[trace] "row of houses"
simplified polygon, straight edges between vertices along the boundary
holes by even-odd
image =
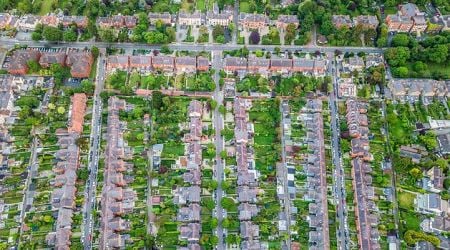
[[[180,224],[178,229],[180,233],[179,239],[188,242],[187,249],[192,250],[201,249],[199,243],[201,231],[200,216],[201,208],[199,204],[201,200],[201,176],[202,154],[200,143],[202,136],[202,125],[203,103],[197,100],[192,100],[188,107],[188,113],[190,118],[189,127],[189,134],[184,138],[188,145],[187,148],[187,171],[183,175],[183,181],[190,186],[182,186],[178,187],[174,195],[174,203],[181,207],[178,210],[177,220]]]
[[[358,241],[360,249],[372,249],[376,250],[380,249],[378,228],[379,220],[378,210],[374,201],[375,195],[374,187],[372,185],[372,169],[369,163],[373,158],[369,151],[368,127],[367,112],[367,103],[359,102],[353,99],[346,100],[346,116],[349,133],[351,137],[351,150],[350,154],[352,158],[351,162],[352,168],[352,181],[354,192],[354,202],[355,208],[356,224],[358,235]]]
[[[88,23],[88,18],[84,16],[66,16],[54,14],[52,13],[44,16],[40,16],[28,14],[20,17],[6,13],[0,13],[0,30],[13,28],[17,28],[18,30],[26,32],[35,30],[36,25],[40,24],[55,27],[61,25],[65,28],[69,27],[70,25],[75,24],[78,28],[83,29],[87,27]]]
[[[410,3],[399,5],[398,10],[396,14],[387,15],[385,22],[387,24],[389,32],[430,32],[430,33],[443,31],[450,30],[450,15],[440,15],[427,19],[424,12],[421,12],[416,4]]]
[[[254,57],[245,58],[235,57],[226,57],[224,64],[224,70],[228,73],[232,73],[236,72],[243,73],[256,73],[263,74],[276,73],[280,73],[285,74],[293,72],[297,72],[319,76],[324,75],[326,71],[327,67],[327,61],[323,59],[315,59],[297,58],[293,59],[285,58],[278,58],[270,59]]]
[[[393,98],[401,102],[408,100],[419,100],[419,96],[428,97],[450,97],[450,81],[441,81],[430,79],[394,79],[387,83]]]
[[[30,61],[38,62],[42,68],[49,68],[53,64],[59,64],[62,66],[67,66],[71,68],[70,72],[72,77],[79,78],[88,78],[90,74],[92,65],[94,60],[91,52],[87,51],[72,50],[70,49],[66,52],[65,51],[55,52],[41,52],[34,48],[31,49],[15,50],[10,60],[8,67],[8,73],[15,75],[25,75],[28,71]]]
[[[154,70],[156,71],[171,72],[175,71],[179,73],[193,73],[197,71],[205,71],[209,70],[210,63],[208,58],[200,56],[196,57],[192,57],[186,56],[182,57],[162,56],[145,56],[141,55],[137,56],[119,55],[115,55],[107,57],[107,65],[106,67],[108,71],[121,70],[126,70],[124,71],[133,70],[144,71],[146,72]]]
[[[56,226],[55,231],[48,234],[46,238],[48,245],[53,246],[57,249],[69,249],[71,244],[70,238],[72,234],[71,228],[77,190],[75,186],[77,178],[77,170],[79,166],[79,162],[80,150],[76,143],[82,132],[82,125],[84,122],[84,117],[86,106],[87,96],[83,93],[77,93],[72,97],[69,126],[67,130],[58,132],[58,144],[60,148],[56,153],[57,164],[52,168],[56,176],[53,182],[54,189],[51,195],[52,208],[57,210]],[[81,127],[77,126],[81,123]]]
[[[135,204],[136,194],[131,187],[126,186],[133,181],[132,176],[126,175],[126,171],[128,171],[133,167],[131,163],[125,161],[131,159],[132,153],[123,138],[123,133],[126,128],[126,123],[119,120],[119,112],[122,110],[129,110],[133,108],[124,101],[116,97],[111,97],[108,102],[107,135],[107,144],[105,152],[105,161],[104,182],[101,200],[101,213],[100,242],[99,244],[101,249],[107,249],[124,248],[126,241],[130,238],[125,232],[130,229],[130,223],[123,216],[132,212]]]
[[[371,29],[375,29],[378,27],[379,23],[378,19],[376,16],[368,15],[361,15],[353,18],[353,19],[348,15],[333,15],[331,20],[334,26],[339,29],[344,27],[348,28],[352,28],[357,26],[361,26],[365,28]]]
[[[235,128],[236,154],[237,176],[237,182],[238,186],[237,191],[239,205],[238,208],[238,217],[240,221],[240,232],[242,240],[241,245],[241,249],[262,249],[262,246],[259,240],[259,226],[255,224],[252,220],[259,212],[259,209],[257,205],[258,185],[257,179],[258,175],[253,162],[253,155],[249,151],[248,141],[253,131],[252,126],[249,122],[248,111],[251,106],[251,101],[247,99],[236,98],[234,104]]]
[[[308,207],[308,215],[307,219],[310,227],[309,238],[310,249],[330,249],[329,237],[328,210],[326,172],[325,149],[323,128],[322,101],[319,99],[308,99],[305,108],[301,112],[298,118],[305,122],[306,132],[306,140],[308,151],[307,159],[305,166],[307,177],[306,183],[307,193],[304,198],[311,202]]]

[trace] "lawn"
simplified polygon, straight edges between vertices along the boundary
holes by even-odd
[[[450,79],[450,64],[448,63],[437,64],[431,63],[427,63],[428,68],[419,76],[417,76],[417,74],[413,68],[413,64],[416,62],[409,62],[407,66],[409,70],[409,77],[428,78],[432,78],[434,74],[436,74],[440,75],[445,79]]]
[[[412,210],[414,209],[414,200],[416,197],[416,195],[412,193],[399,191],[398,193],[399,207]]]
[[[250,5],[249,3],[245,1],[241,1],[240,3],[239,1],[239,11],[242,12],[249,13],[250,11]]]
[[[197,8],[196,6],[197,10],[198,10],[202,12],[206,11],[206,5],[205,0],[199,0],[195,1],[197,2]]]

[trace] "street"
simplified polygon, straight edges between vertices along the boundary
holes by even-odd
[[[350,242],[348,225],[346,209],[346,202],[345,179],[344,170],[342,164],[340,146],[339,140],[340,136],[339,123],[339,119],[337,109],[337,89],[338,91],[337,80],[338,76],[337,73],[336,60],[332,59],[333,64],[329,68],[329,74],[332,75],[333,89],[330,94],[330,101],[329,103],[330,107],[332,135],[332,154],[334,170],[333,179],[333,193],[335,198],[336,204],[337,220],[339,225],[337,230],[338,248],[341,249],[350,249]]]
[[[83,49],[89,47],[95,46],[99,48],[108,48],[110,47],[126,49],[147,50],[158,50],[162,47],[159,45],[154,45],[135,43],[118,43],[114,44],[102,42],[61,42],[55,43],[28,41],[22,41],[15,39],[10,39],[0,38],[1,43],[0,46],[6,48],[12,47],[16,45],[25,45],[35,47],[49,46],[53,48],[65,48],[70,47]],[[285,45],[281,46],[273,45],[246,45],[246,47],[251,51],[259,50],[272,51],[276,48],[280,48],[282,52],[287,51],[296,52],[294,51],[309,52],[313,53],[319,51],[323,53],[330,52],[334,52],[338,50],[344,53],[347,52],[352,52],[356,53],[362,51],[369,53],[382,53],[383,49],[372,47],[335,47],[329,46],[325,47],[313,46],[305,46]],[[243,48],[244,45],[230,44],[199,44],[177,43],[175,44],[168,44],[169,49],[174,50],[201,51],[218,51],[237,50]]]
[[[94,219],[92,213],[95,209],[96,201],[96,196],[99,153],[99,145],[101,141],[101,125],[102,103],[100,96],[104,85],[105,65],[103,57],[99,55],[96,82],[96,86],[94,94],[94,101],[91,127],[89,156],[88,161],[89,177],[86,185],[85,204],[83,210],[83,224],[82,237],[81,239],[85,250],[92,249],[92,238]]]
[[[215,132],[216,159],[215,170],[215,177],[218,184],[216,191],[215,198],[216,205],[215,209],[217,216],[218,221],[217,232],[218,242],[217,249],[222,250],[226,249],[224,246],[224,241],[222,224],[223,216],[223,209],[221,205],[221,199],[223,195],[222,187],[224,162],[220,155],[220,154],[224,149],[224,141],[222,136],[221,131],[224,125],[223,116],[219,111],[219,106],[223,104],[223,94],[221,90],[219,82],[220,78],[219,73],[223,66],[222,63],[222,55],[221,51],[212,51],[212,68],[216,71],[213,77],[216,84],[216,87],[214,93],[214,100],[217,101],[217,106],[214,111],[213,117],[213,121]]]

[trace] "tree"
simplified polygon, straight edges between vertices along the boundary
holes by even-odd
[[[405,65],[407,60],[409,60],[410,56],[410,52],[408,48],[406,47],[398,47],[394,48],[388,48],[385,53],[386,58],[389,64],[394,67],[401,66]]]
[[[89,80],[85,79],[81,81],[81,88],[84,93],[89,94],[93,94],[95,89],[95,87],[94,83]]]
[[[110,29],[103,29],[99,31],[99,35],[101,40],[105,42],[111,42],[109,43],[116,41],[116,38],[114,30]]]
[[[409,173],[415,180],[417,180],[423,177],[421,176],[423,175],[421,170],[418,168],[414,168],[410,170]]]
[[[31,60],[27,62],[28,70],[30,72],[35,73],[33,72],[38,72],[40,69],[41,68],[38,62],[34,60]]]
[[[61,106],[57,108],[57,113],[61,115],[65,113],[65,108]]]
[[[53,42],[56,41],[61,41],[63,38],[63,32],[59,29],[55,27],[47,26],[46,25],[43,29],[43,33],[42,34],[45,39],[45,40]]]
[[[77,33],[74,29],[70,28],[71,29],[67,29],[63,34],[63,40],[66,41],[73,42],[77,40]]]
[[[250,43],[253,44],[259,44],[260,40],[260,34],[256,31],[252,31],[249,38],[250,38]]]
[[[91,52],[94,58],[97,58],[99,55],[99,51],[98,47],[94,46],[91,48]]]
[[[42,33],[34,31],[32,34],[32,39],[33,41],[37,41],[42,40]]]
[[[426,70],[427,70],[427,65],[421,61],[416,61],[413,66],[413,69],[418,72],[422,72]]]
[[[394,70],[395,75],[396,75],[403,78],[407,77],[409,73],[409,71],[407,67],[402,66],[402,67],[395,68],[395,72]]]
[[[425,52],[428,56],[429,61],[437,63],[442,63],[446,61],[448,56],[448,45],[442,44],[437,45],[437,46],[426,49]]]
[[[224,209],[228,210],[232,210],[236,205],[236,204],[232,198],[224,197],[221,200],[221,205]]]
[[[409,36],[407,34],[399,33],[401,34],[397,34],[392,38],[391,45],[394,47],[407,47],[409,43]]]

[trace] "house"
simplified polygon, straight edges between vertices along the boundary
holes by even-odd
[[[425,148],[422,147],[417,145],[407,146],[402,145],[400,148],[400,156],[402,157],[409,158],[415,163],[419,163],[422,157],[424,157],[428,155],[428,154]]]
[[[239,186],[237,191],[238,193],[238,201],[241,202],[252,202],[252,203],[256,202],[256,198],[257,196],[258,190],[254,188],[250,188],[247,186]]]
[[[229,73],[231,73],[239,71],[246,71],[247,69],[247,61],[245,58],[233,57],[228,57],[226,58],[225,59],[225,63],[224,70],[228,72]]]
[[[191,203],[199,203],[200,201],[200,196],[201,190],[199,186],[192,186],[188,187],[179,187],[174,195],[174,202],[175,204],[184,205]]]
[[[152,69],[152,60],[151,56],[142,56],[138,55],[140,56],[130,56],[129,59],[129,67],[131,70],[136,69],[134,70],[144,71],[148,71]]]
[[[28,50],[18,50],[14,51],[9,64],[8,71],[10,74],[19,75],[23,75],[27,73],[28,69],[28,63],[29,61],[33,61],[38,62],[40,57],[40,52],[36,50],[26,49]]]
[[[365,68],[365,64],[363,58],[358,56],[349,57],[349,58],[343,62],[343,66],[351,72],[356,71],[361,71]]]
[[[57,53],[51,52],[43,52],[39,60],[39,65],[40,63],[41,67],[46,68],[50,67],[53,64],[58,64],[62,66],[65,66],[66,55],[65,52],[55,52]]]
[[[437,140],[439,145],[440,152],[443,154],[450,154],[450,135],[448,134],[442,134],[437,136]]]
[[[127,55],[112,55],[107,57],[107,63],[106,67],[107,71],[120,70],[127,71],[129,68],[129,56]]]
[[[179,25],[194,26],[199,26],[204,24],[204,15],[200,12],[189,13],[181,11],[178,15],[178,23]]]
[[[242,203],[238,206],[239,216],[239,220],[242,221],[250,220],[255,216],[256,216],[259,211],[259,210],[257,206],[258,205],[246,203]]]
[[[201,183],[201,174],[200,170],[196,169],[192,170],[190,170],[187,172],[183,174],[183,178],[184,182],[189,183],[192,185],[200,185]]]
[[[71,68],[71,76],[77,78],[88,78],[90,74],[92,65],[93,63],[93,57],[91,53],[91,52],[86,51],[78,52],[73,51],[68,53],[66,61],[66,65],[70,66]]]
[[[175,60],[175,66],[178,73],[195,73],[197,69],[196,65],[196,61],[197,61],[195,57],[184,56],[182,57],[176,57]]]
[[[253,222],[248,221],[244,221],[240,223],[240,233],[242,238],[245,239],[251,239],[258,238],[259,236],[259,226],[252,223]]]
[[[62,25],[66,28],[73,24],[75,24],[76,25],[78,29],[83,29],[87,28],[88,22],[88,20],[86,16],[63,16],[61,20]]]
[[[338,93],[339,97],[356,97],[357,93],[356,85],[354,84],[353,83],[352,78],[340,78],[339,81],[338,88]]]
[[[239,24],[241,24],[242,28],[245,29],[256,29],[261,30],[262,28],[266,28],[269,24],[269,19],[266,15],[260,14],[259,14],[240,13],[239,18]]]
[[[70,116],[71,114],[70,119],[68,130],[70,132],[81,134],[83,130],[84,118],[85,113],[86,109],[86,103],[87,99],[86,94],[82,93],[77,93],[73,95]]]
[[[191,101],[188,107],[188,113],[190,117],[201,117],[202,113],[203,113],[202,111],[203,107],[202,102],[197,100],[192,100],[194,101]]]
[[[271,71],[274,72],[283,73],[287,73],[291,71],[293,64],[292,60],[290,59],[284,59],[280,58],[282,59],[271,59],[270,68]]]
[[[57,27],[60,22],[60,18],[55,14],[53,13],[51,13],[41,17],[40,22],[42,25],[46,26]]]
[[[296,27],[294,28],[298,28],[299,24],[299,23],[298,19],[296,15],[279,15],[277,20],[276,22],[276,26],[278,29],[282,29],[285,30],[289,24],[292,24]]]
[[[406,32],[406,33],[410,31],[414,24],[411,18],[405,17],[398,14],[391,14],[386,17],[385,21],[388,27],[388,31],[391,32]]]
[[[152,65],[155,70],[159,70],[165,72],[171,72],[174,70],[175,66],[175,61],[173,57],[167,56],[154,56],[152,59]]]
[[[200,71],[208,71],[209,69],[209,59],[201,56],[198,56],[197,59],[197,70]]]
[[[261,58],[255,57],[250,57],[248,60],[248,65],[247,67],[249,72],[252,73],[266,74],[269,70],[270,64],[270,59]]]
[[[190,242],[193,241],[198,241],[200,238],[200,233],[201,227],[199,223],[189,223],[185,225],[181,225],[179,229],[180,234],[179,237],[182,240],[186,240]]]
[[[6,29],[9,25],[12,19],[12,16],[10,14],[6,13],[0,13],[0,30]]]
[[[353,27],[353,23],[349,15],[333,15],[332,18],[332,22],[334,26],[338,29],[340,29],[343,27],[351,28]]]
[[[299,59],[293,59],[293,64],[292,71],[294,72],[298,72],[311,74],[314,72],[314,68],[315,60],[313,59],[308,59],[303,58]]]
[[[417,15],[412,17],[413,22],[413,26],[410,31],[411,32],[425,32],[425,29],[426,31],[428,25],[427,24],[427,20],[426,20],[424,15],[422,13],[421,15]]]
[[[184,222],[196,222],[200,221],[200,213],[201,209],[200,205],[196,204],[189,204],[191,205],[182,207],[178,210],[177,221]]]
[[[425,14],[419,10],[415,4],[411,3],[407,3],[399,6],[399,10],[396,14],[388,15],[386,19],[386,23],[390,32],[424,32],[427,27],[427,23],[425,19]]]
[[[120,14],[116,15],[107,17],[101,17],[97,18],[97,24],[100,28],[104,29],[108,29],[112,28],[115,29],[128,28],[130,29],[135,27],[137,22],[137,18],[134,16],[124,16]]]
[[[421,224],[421,228],[426,232],[435,233],[449,232],[450,230],[450,219],[449,217],[439,216],[434,216],[436,217],[427,218],[423,220]]]
[[[379,22],[376,16],[368,15],[359,15],[353,19],[353,22],[355,27],[359,25],[365,28],[371,29],[375,29],[378,27],[379,23]]]
[[[159,19],[163,24],[167,25],[171,25],[172,23],[172,18],[171,14],[167,12],[161,13],[154,13],[150,12],[148,15],[149,23],[154,26]]]
[[[25,31],[23,32],[33,31],[38,23],[40,23],[40,17],[34,15],[28,14],[23,16],[18,20],[17,25],[17,27],[19,31]]]
[[[430,214],[443,215],[450,213],[449,204],[450,203],[446,200],[442,200],[439,194],[435,193],[429,193],[425,194],[418,194],[415,200],[416,210],[419,212]]]
[[[212,11],[208,11],[206,15],[207,24],[211,26],[216,26],[216,25],[228,27],[227,26],[232,22],[233,18],[233,12],[229,10],[224,10],[221,12],[219,12],[219,8],[217,4],[215,4]]]
[[[137,20],[136,16],[123,16],[125,27],[129,29],[133,29],[136,25],[137,24]]]
[[[439,193],[444,190],[443,189],[443,182],[445,178],[445,176],[441,168],[435,166],[426,171],[425,170],[423,181],[423,187],[424,189],[432,192]]]

